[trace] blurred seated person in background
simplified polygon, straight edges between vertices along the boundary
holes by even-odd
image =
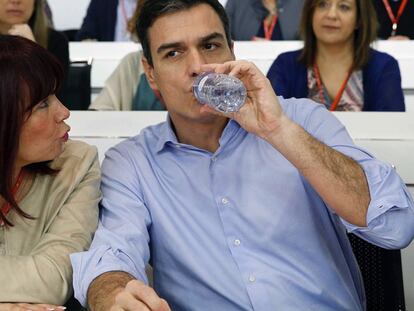
[[[131,34],[128,30],[128,22],[132,16],[137,5],[137,0],[91,0],[85,17],[77,35],[77,40],[81,41],[85,40],[104,41],[131,41]]]
[[[371,49],[370,45],[376,37],[377,22],[374,8],[370,0],[305,0],[301,24],[301,34],[304,40],[304,49],[280,54],[272,65],[267,75],[271,82],[277,94],[286,98],[293,97],[300,98],[307,97],[326,106],[329,110],[352,111],[404,111],[405,107],[399,67],[397,61],[390,55]]]
[[[62,64],[64,72],[64,79],[67,75],[69,64],[69,48],[68,41],[64,34],[55,30],[50,27],[51,23],[45,12],[45,4],[44,0],[0,0],[0,34],[8,34],[21,36],[36,42],[51,52]]]
[[[164,106],[160,101],[159,94],[156,95],[150,86],[144,73],[142,62],[142,51],[139,51],[130,53],[123,58],[115,70],[105,82],[105,86],[100,93],[91,104],[89,110],[165,110]],[[137,7],[133,15],[128,24],[128,29],[135,41],[138,41],[136,30],[136,23],[141,8],[145,0],[138,0]]]
[[[62,81],[62,69],[55,57],[43,48],[29,40],[18,36],[0,35],[0,203],[0,310],[49,310],[65,303],[72,291],[72,270],[68,254],[88,248],[97,225],[98,213],[100,170],[96,148],[81,142],[68,141],[69,126],[64,122],[69,116],[69,112],[55,96]],[[29,303],[54,305],[29,305]]]
[[[414,0],[372,0],[377,13],[379,24],[378,37],[382,39],[397,40],[414,40]]]
[[[145,76],[143,66],[141,62],[142,56],[142,51],[139,51],[130,53],[123,58],[115,70],[105,82],[105,86],[91,104],[89,110],[121,110],[125,111],[132,110],[165,110],[164,106],[151,88]]]
[[[228,0],[225,8],[229,18],[230,22],[231,35],[233,40],[296,40],[299,38],[298,31],[301,9],[303,4],[303,0]]]

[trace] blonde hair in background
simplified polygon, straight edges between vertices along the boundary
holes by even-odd
[[[33,13],[28,23],[31,28],[35,38],[36,42],[43,47],[47,49],[48,48],[49,30],[49,21],[46,15],[45,10],[45,0],[35,0]]]
[[[131,34],[132,41],[139,42],[137,33],[136,28],[136,24],[141,10],[146,0],[137,0],[137,6],[131,18],[128,22],[127,29]]]

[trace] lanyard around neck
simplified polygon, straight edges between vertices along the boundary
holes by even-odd
[[[25,174],[23,169],[20,170],[20,171],[16,182],[12,189],[12,194],[15,199],[15,197],[21,185]],[[5,216],[7,215],[11,208],[11,204],[8,202],[6,202],[1,209],[1,213]],[[3,223],[0,219],[0,225],[3,225]]]
[[[392,29],[391,36],[395,36],[397,31],[398,23],[404,11],[407,4],[408,0],[402,0],[402,2],[399,7],[397,14],[397,16],[395,16],[391,8],[388,0],[383,0],[384,5],[387,11],[389,17],[392,23]]]
[[[351,74],[351,70],[349,70],[349,71],[346,78],[345,78],[332,103],[329,110],[331,111],[335,111],[339,103],[347,84]],[[313,66],[313,68],[320,98],[323,104],[326,106],[323,87],[321,78],[317,64],[316,65],[316,61]]]
[[[276,15],[274,15],[270,24],[267,24],[265,20],[263,22],[264,31],[265,39],[267,40],[271,40],[272,35],[274,30],[277,23],[278,17],[277,13]]]

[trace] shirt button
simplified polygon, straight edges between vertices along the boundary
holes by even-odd
[[[256,277],[254,275],[250,275],[249,278],[249,282],[251,282],[252,283],[256,281]]]
[[[181,146],[179,144],[175,144],[176,148],[181,148]]]
[[[234,245],[237,246],[238,246],[242,243],[241,242],[239,239],[235,239],[234,241]]]
[[[228,204],[229,200],[225,197],[224,198],[223,197],[221,201],[222,203],[223,204]]]
[[[211,161],[216,162],[217,158],[218,157],[214,156],[211,158]]]

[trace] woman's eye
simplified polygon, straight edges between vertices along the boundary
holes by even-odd
[[[349,11],[350,9],[350,7],[346,4],[342,4],[338,7],[340,7],[340,10],[345,11]]]
[[[38,108],[47,108],[49,106],[49,102],[48,99],[46,99],[42,100],[38,105]]]
[[[326,1],[319,1],[317,5],[318,8],[324,8],[328,7],[328,2]]]

